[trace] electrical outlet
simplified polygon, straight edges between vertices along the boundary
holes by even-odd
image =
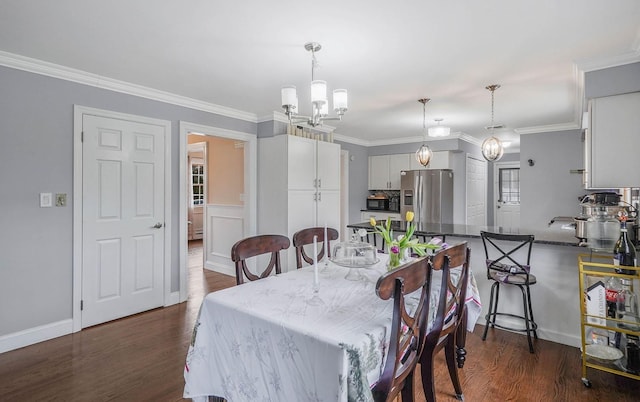
[[[56,196],[56,207],[62,207],[66,206],[67,200],[67,194],[65,193],[57,193]]]

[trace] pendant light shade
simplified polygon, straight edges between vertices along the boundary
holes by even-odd
[[[484,87],[491,92],[491,123],[490,127],[491,132],[491,136],[483,141],[481,148],[483,157],[490,162],[498,161],[502,157],[504,152],[504,148],[502,143],[499,139],[494,136],[494,131],[495,127],[494,120],[494,93],[496,89],[500,88],[500,85],[496,84],[494,84]]]
[[[482,152],[483,156],[486,160],[491,162],[499,160],[503,156],[504,150],[502,143],[497,137],[491,136],[483,141],[482,146]]]
[[[426,124],[426,103],[431,100],[428,98],[423,98],[418,100],[419,102],[423,104],[423,127],[424,141],[421,147],[417,150],[415,155],[418,162],[424,167],[428,165],[433,155],[431,150],[426,144],[427,133]]]
[[[441,123],[443,119],[439,118],[440,119],[435,119],[437,126],[431,127],[428,130],[428,136],[431,137],[444,137],[449,135],[450,133],[450,128],[445,126],[441,126],[440,123]]]
[[[422,166],[426,167],[429,163],[433,155],[433,154],[429,147],[425,144],[424,144],[415,152],[416,159]]]

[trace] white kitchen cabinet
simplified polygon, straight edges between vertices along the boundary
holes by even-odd
[[[317,178],[318,180],[317,187],[322,190],[340,190],[340,147],[338,144],[319,141],[316,143],[317,147]]]
[[[287,159],[288,189],[309,190],[314,190],[316,185],[316,163],[317,154],[315,140],[293,136],[288,136],[286,141],[287,153],[279,156]]]
[[[414,154],[409,154],[410,158],[410,170],[436,169],[451,169],[450,151],[438,151],[434,152],[431,160],[427,167],[422,166],[416,159]]]
[[[408,170],[410,166],[408,154],[396,154],[392,155],[369,156],[369,175],[368,186],[369,190],[400,190],[400,171],[404,170]]]
[[[305,228],[325,225],[340,230],[340,145],[289,135],[277,136],[258,139],[258,234],[282,234],[292,239],[294,233]],[[283,271],[295,269],[295,250],[292,246],[282,253]]]
[[[640,137],[639,133],[640,121],[640,92],[590,99],[589,104],[589,110],[590,122],[585,137],[585,156],[586,188],[608,188],[635,187],[640,186],[640,180],[637,173],[640,169],[640,159],[637,154],[640,149]]]

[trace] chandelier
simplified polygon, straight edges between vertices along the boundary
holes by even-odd
[[[443,120],[442,118],[434,119],[435,122],[436,120],[437,125],[429,128],[428,131],[428,136],[431,137],[441,137],[448,136],[450,133],[450,128],[445,126],[441,126],[440,124]]]
[[[288,118],[290,123],[300,123],[304,122],[313,127],[320,126],[324,120],[341,120],[344,113],[348,110],[347,105],[347,89],[337,89],[333,91],[333,107],[338,117],[328,117],[327,82],[322,80],[315,80],[314,71],[318,65],[315,54],[321,49],[321,44],[314,42],[309,42],[304,45],[305,49],[311,52],[312,56],[311,73],[311,116],[300,115],[297,113],[298,107],[298,99],[295,86],[291,85],[284,86],[281,90],[282,106]]]
[[[483,141],[481,148],[483,156],[486,160],[491,162],[499,160],[503,156],[504,150],[502,143],[499,139],[494,136],[494,131],[495,127],[494,120],[494,93],[496,89],[500,88],[500,85],[496,84],[494,84],[484,87],[491,92],[491,125],[488,127],[491,131],[491,136]]]
[[[416,159],[422,166],[426,167],[429,163],[433,155],[431,150],[426,144],[427,135],[426,122],[426,103],[431,100],[428,98],[424,98],[417,100],[423,104],[423,130],[424,138],[422,146],[416,151],[415,155]]]

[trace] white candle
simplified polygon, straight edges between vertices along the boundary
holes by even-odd
[[[325,264],[328,263],[329,253],[329,248],[328,250],[329,244],[329,243],[327,235],[327,225],[325,221],[324,230],[324,248],[325,260]]]
[[[317,248],[317,236],[313,236],[313,246],[314,266],[314,289],[317,289],[319,281],[318,276],[318,264],[317,257],[318,253]]]

